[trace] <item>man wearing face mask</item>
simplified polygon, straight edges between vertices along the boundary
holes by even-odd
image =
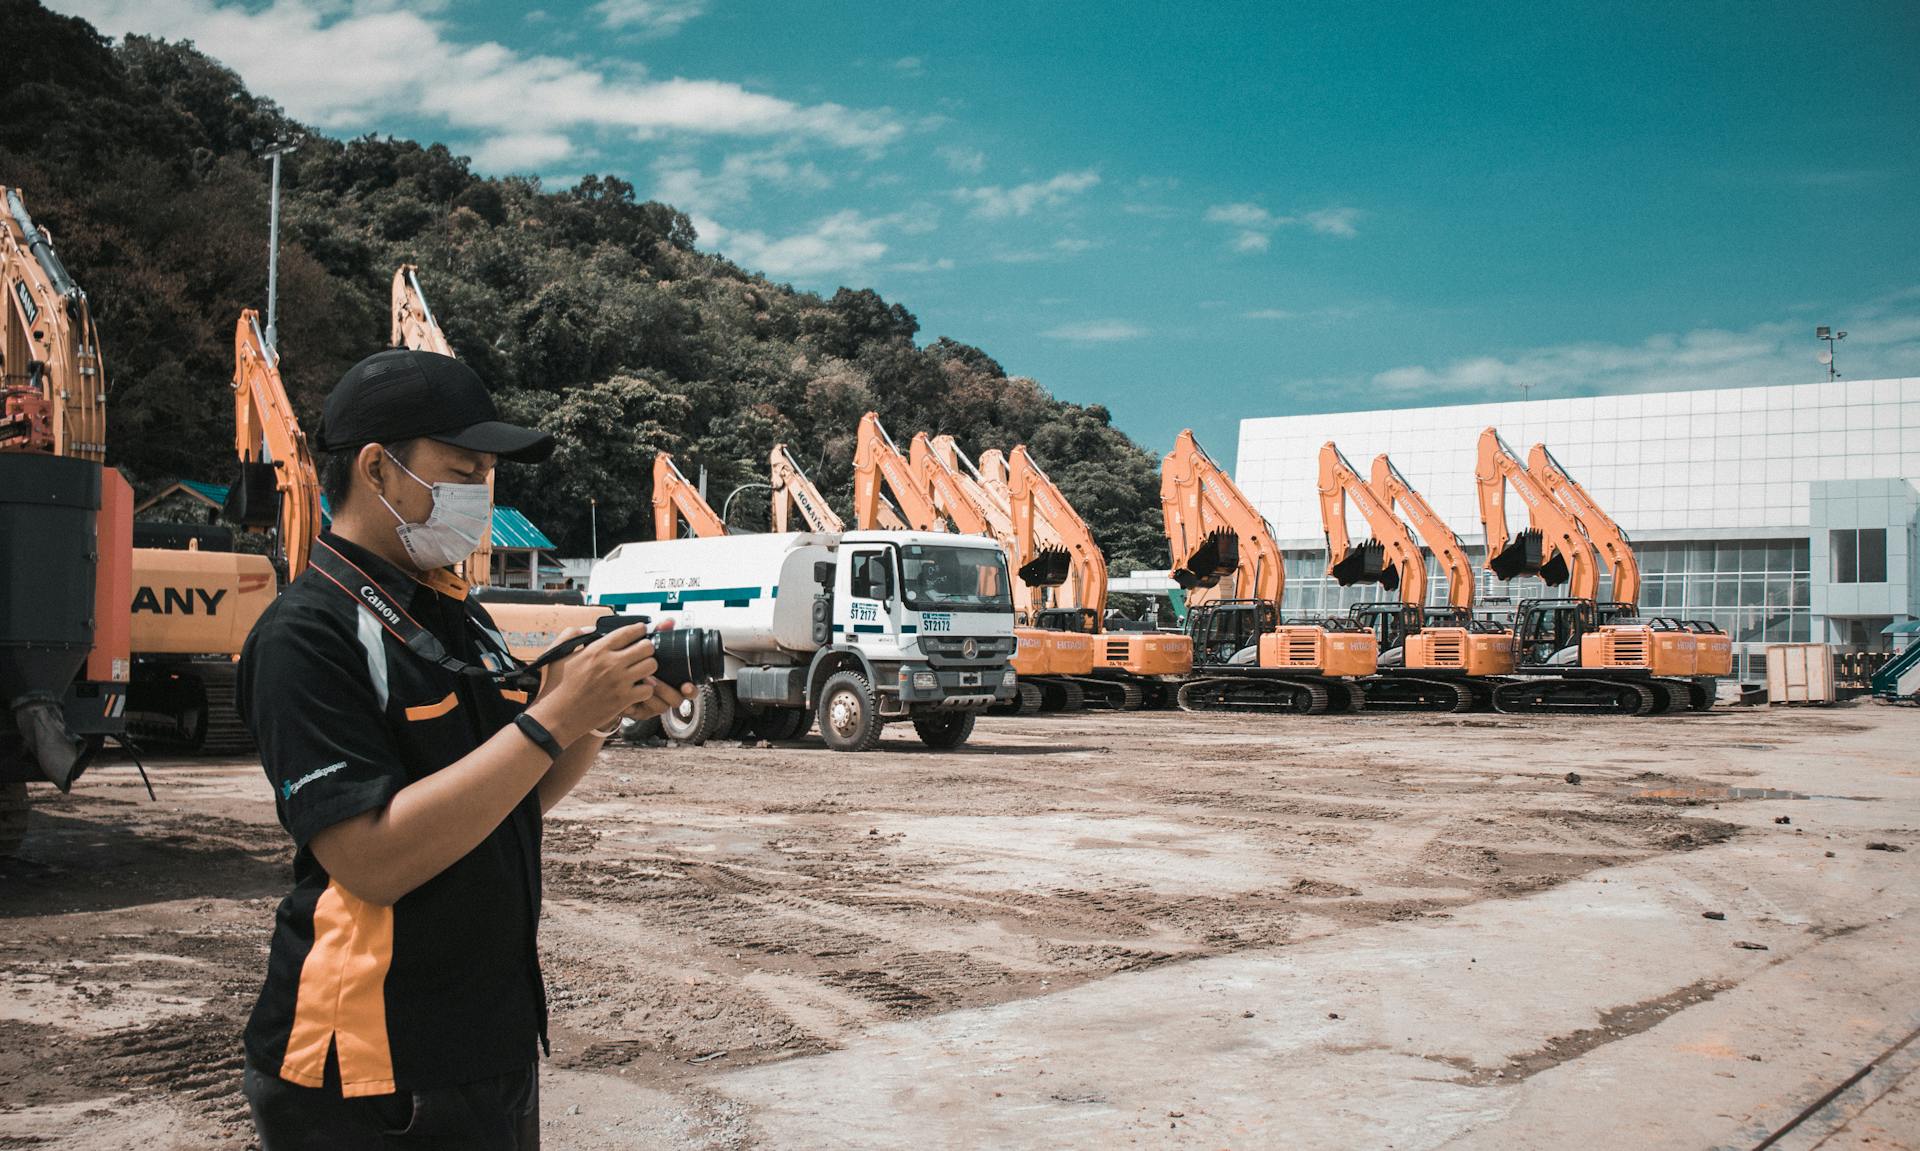
[[[535,939],[540,900],[541,817],[579,781],[622,716],[652,717],[681,701],[681,691],[652,679],[656,665],[642,627],[620,630],[548,665],[534,697],[504,673],[517,667],[487,613],[451,571],[491,528],[487,476],[497,461],[539,462],[553,451],[550,435],[501,422],[481,380],[455,358],[395,348],[355,364],[328,397],[318,435],[333,526],[317,540],[309,569],[289,586],[251,632],[239,664],[239,704],[274,789],[278,817],[295,842],[294,889],[278,908],[265,983],[245,1032],[245,1088],[263,1151],[395,1148],[531,1149],[538,1146],[537,1053],[546,1043],[547,1010]]]

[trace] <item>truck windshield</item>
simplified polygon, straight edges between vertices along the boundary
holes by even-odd
[[[900,548],[905,603],[919,611],[1012,611],[1009,582],[1003,555],[998,549],[931,545],[907,545]]]

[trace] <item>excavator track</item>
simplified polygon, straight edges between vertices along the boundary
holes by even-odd
[[[1084,693],[1087,707],[1129,711],[1138,710],[1145,704],[1146,694],[1140,686],[1126,681],[1091,677],[1073,677],[1072,682],[1080,687]]]
[[[1599,678],[1537,677],[1502,684],[1492,693],[1495,710],[1509,714],[1570,714],[1641,716],[1654,714],[1663,694],[1652,684]]]
[[[1045,710],[1057,712],[1078,712],[1086,707],[1086,693],[1079,683],[1065,677],[1050,677],[1040,682]]]
[[[1415,712],[1462,712],[1474,710],[1475,696],[1470,686],[1457,680],[1403,675],[1369,677],[1363,684],[1366,706],[1372,709]]]
[[[164,689],[154,694],[141,690],[147,681],[136,681],[127,716],[129,734],[140,746],[175,754],[214,756],[236,756],[251,753],[256,745],[238,715],[236,701],[236,664],[222,660],[205,660],[175,666]]]
[[[1029,715],[1037,713],[1043,709],[1044,698],[1040,686],[1028,680],[1019,680],[1016,686],[1016,695],[1010,700],[996,704],[988,710],[988,714],[997,715]]]
[[[1222,676],[1195,680],[1181,685],[1176,694],[1176,704],[1180,710],[1192,712],[1216,711],[1266,713],[1323,714],[1331,710],[1357,710],[1364,707],[1364,697],[1356,686],[1332,681],[1319,681],[1274,677]]]

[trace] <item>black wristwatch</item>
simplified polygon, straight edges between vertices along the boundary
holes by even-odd
[[[530,741],[547,753],[551,760],[557,760],[562,755],[564,750],[549,731],[538,721],[525,711],[514,717],[514,723]]]

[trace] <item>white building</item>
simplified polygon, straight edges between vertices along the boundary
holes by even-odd
[[[1646,614],[1713,620],[1735,637],[1737,657],[1754,657],[1735,671],[1754,677],[1764,643],[1814,639],[1858,650],[1884,649],[1888,627],[1920,615],[1920,543],[1915,537],[1920,496],[1920,377],[1253,418],[1241,422],[1236,480],[1272,523],[1288,561],[1284,611],[1310,615],[1343,611],[1347,604],[1384,597],[1377,587],[1338,588],[1325,574],[1326,551],[1317,495],[1317,454],[1323,442],[1334,441],[1364,477],[1375,454],[1384,452],[1470,546],[1483,543],[1474,478],[1478,435],[1492,425],[1521,456],[1540,441],[1633,538],[1645,577],[1641,605]],[[1532,579],[1502,584],[1480,571],[1480,605],[1497,612],[1524,598],[1554,594]],[[1524,528],[1524,503],[1508,498],[1512,529]],[[1371,534],[1350,507],[1354,539]],[[1431,603],[1443,596],[1437,571]]]

